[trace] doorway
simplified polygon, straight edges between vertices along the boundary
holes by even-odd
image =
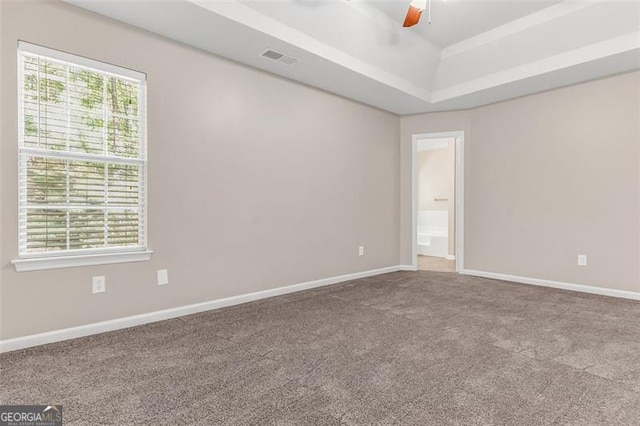
[[[412,194],[413,269],[446,272],[457,272],[462,270],[463,260],[462,254],[463,230],[463,176],[464,132],[446,132],[440,133],[417,134],[413,136],[412,151]]]

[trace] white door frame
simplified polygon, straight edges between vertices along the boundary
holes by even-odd
[[[414,134],[412,137],[412,154],[411,158],[412,164],[412,266],[413,270],[418,270],[417,235],[417,198],[418,184],[417,155],[418,141],[424,139],[455,138],[455,206],[456,210],[455,219],[455,240],[456,272],[464,271],[464,153],[465,146],[464,141],[464,131],[450,131],[448,132],[430,133]]]

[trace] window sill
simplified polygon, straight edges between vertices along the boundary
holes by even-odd
[[[65,268],[108,264],[123,263],[146,261],[150,260],[153,251],[145,250],[145,251],[110,253],[53,257],[18,259],[11,262],[14,266],[17,272]]]

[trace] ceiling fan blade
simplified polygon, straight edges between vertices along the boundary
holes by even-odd
[[[403,24],[403,27],[410,27],[415,25],[419,22],[421,15],[422,11],[423,10],[412,5],[409,5],[409,8]]]

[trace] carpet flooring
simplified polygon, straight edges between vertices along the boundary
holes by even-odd
[[[640,425],[640,302],[631,301],[437,272],[397,272],[104,334],[0,355],[0,400],[4,404],[63,403],[65,425],[134,424],[169,425],[188,424],[217,425],[339,425],[409,424],[413,425]]]

